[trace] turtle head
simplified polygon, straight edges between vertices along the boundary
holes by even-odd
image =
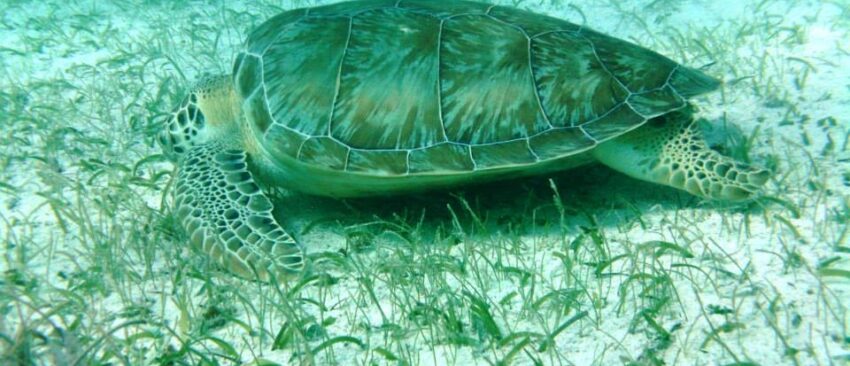
[[[158,139],[163,150],[170,159],[177,161],[188,151],[195,146],[205,143],[212,136],[235,127],[235,96],[233,91],[231,78],[227,76],[209,76],[201,79],[191,88],[189,93],[167,118]]]

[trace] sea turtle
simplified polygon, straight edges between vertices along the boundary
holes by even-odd
[[[275,16],[251,31],[228,76],[207,77],[196,84],[169,118],[159,139],[165,152],[178,166],[174,205],[175,213],[194,243],[234,273],[263,280],[280,279],[304,269],[301,246],[274,220],[267,188],[284,188],[316,195],[347,197],[396,194],[554,172],[595,161],[635,178],[678,188],[709,199],[736,201],[751,198],[768,178],[768,172],[732,160],[709,149],[696,128],[688,98],[717,89],[719,81],[696,69],[685,67],[653,51],[566,21],[505,6],[466,1],[396,0],[367,0],[294,10]]]

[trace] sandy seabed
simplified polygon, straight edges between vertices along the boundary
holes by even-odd
[[[721,91],[694,100],[718,149],[775,171],[761,199],[742,206],[721,205],[627,178],[599,166],[545,177],[399,199],[337,201],[282,193],[277,202],[282,224],[298,235],[317,267],[316,275],[277,286],[242,280],[223,271],[188,246],[170,211],[171,166],[153,142],[163,117],[182,97],[187,86],[200,75],[225,73],[248,30],[280,11],[329,1],[232,2],[86,1],[75,3],[6,0],[0,4],[0,168],[0,236],[3,240],[0,285],[0,364],[184,364],[613,365],[845,365],[850,363],[850,142],[850,3],[843,1],[591,1],[576,3],[544,0],[496,1],[579,23],[653,49],[726,81]]]

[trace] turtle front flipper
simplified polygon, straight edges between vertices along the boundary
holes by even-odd
[[[272,204],[255,182],[248,168],[247,156],[244,151],[226,148],[224,144],[214,141],[192,147],[181,160],[175,190],[175,213],[189,235],[191,243],[210,255],[227,269],[243,277],[267,282],[273,278],[281,280],[302,270],[304,263],[301,250],[291,236],[285,232],[272,216]]]
[[[614,169],[635,178],[678,188],[695,195],[711,199],[733,201],[740,201],[752,198],[757,194],[769,177],[769,171],[753,167],[724,156],[709,148],[703,138],[698,126],[688,110],[676,112],[648,121],[647,125],[627,134],[600,144],[593,152],[597,160]]]

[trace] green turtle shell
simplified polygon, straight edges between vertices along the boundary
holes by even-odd
[[[397,177],[472,174],[490,170],[525,169],[586,151],[601,143],[643,125],[648,119],[685,107],[687,98],[717,88],[718,82],[699,71],[681,66],[660,54],[562,20],[507,7],[465,1],[381,0],[348,2],[327,6],[289,11],[269,19],[251,33],[234,64],[234,82],[252,137],[273,161],[296,161],[312,168],[363,176]]]

